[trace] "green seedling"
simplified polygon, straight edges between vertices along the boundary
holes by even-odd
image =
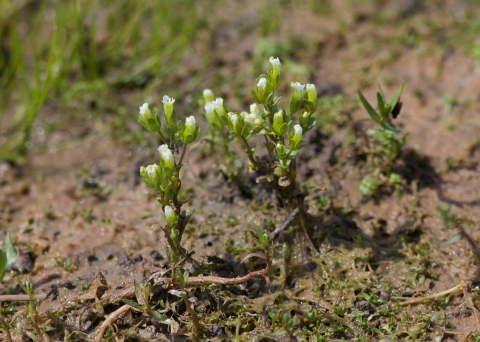
[[[299,191],[296,181],[296,157],[303,143],[303,134],[313,128],[316,122],[313,116],[317,107],[317,91],[313,84],[304,85],[297,82],[292,82],[293,93],[288,108],[282,109],[277,107],[282,95],[275,95],[275,91],[279,88],[281,81],[281,63],[279,59],[270,57],[272,69],[268,74],[262,74],[257,78],[255,87],[251,92],[256,102],[250,106],[249,111],[235,112],[227,110],[221,98],[209,101],[205,106],[210,106],[208,111],[215,113],[217,120],[222,122],[229,132],[241,145],[249,160],[248,167],[250,172],[260,172],[267,175],[259,178],[260,181],[268,182],[276,191],[284,206],[291,210],[302,207],[296,196]],[[263,162],[257,152],[257,148],[254,142],[255,137],[261,139],[268,156],[267,161]]]
[[[11,267],[15,262],[17,258],[17,252],[16,248],[12,245],[10,237],[10,233],[7,232],[6,236],[5,245],[5,251],[2,249],[0,249],[0,283],[3,279],[5,274],[5,271]]]
[[[373,140],[373,142],[368,141],[368,158],[370,163],[374,168],[372,174],[365,177],[360,185],[360,190],[364,196],[371,197],[378,197],[382,190],[393,189],[400,196],[403,182],[403,177],[394,170],[408,135],[404,134],[400,137],[396,136],[402,132],[393,127],[392,120],[396,118],[400,113],[402,106],[400,99],[404,86],[403,83],[388,103],[382,90],[377,93],[377,105],[378,111],[369,103],[360,91],[358,91],[359,98],[372,120],[380,126],[379,130],[370,129],[366,132]]]
[[[391,101],[386,102],[385,96],[381,88],[377,95],[377,103],[378,111],[376,111],[366,99],[359,90],[358,93],[360,100],[370,116],[373,121],[380,125],[381,128],[387,131],[390,131],[394,133],[402,133],[393,127],[391,120],[397,117],[401,110],[402,106],[402,102],[400,102],[400,98],[404,87],[404,82],[401,86],[390,100]]]
[[[181,245],[182,235],[189,220],[193,213],[193,209],[182,210],[182,206],[189,200],[180,200],[178,196],[181,188],[180,170],[188,164],[183,161],[187,146],[195,141],[198,137],[199,129],[193,116],[186,118],[185,122],[177,119],[174,104],[175,100],[165,95],[163,99],[164,114],[162,121],[156,108],[151,112],[147,103],[141,106],[138,122],[149,131],[158,133],[163,144],[158,149],[160,156],[159,163],[141,167],[140,174],[144,180],[154,191],[165,215],[166,224],[160,228],[165,234],[169,261],[176,264],[185,253]],[[174,155],[181,147],[181,154],[177,161]]]

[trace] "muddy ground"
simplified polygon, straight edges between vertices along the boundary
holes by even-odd
[[[189,290],[206,331],[203,340],[392,340],[477,341],[480,337],[479,288],[474,254],[467,241],[458,237],[457,226],[463,225],[475,241],[480,241],[480,92],[480,62],[471,57],[471,47],[461,39],[474,18],[475,3],[457,1],[428,3],[409,1],[374,3],[359,9],[347,1],[316,9],[313,2],[282,4],[277,31],[262,40],[288,41],[291,47],[280,55],[285,68],[283,93],[289,94],[289,81],[313,82],[324,98],[343,94],[343,106],[333,119],[331,130],[321,126],[308,133],[299,164],[299,180],[310,193],[305,200],[310,216],[311,242],[294,222],[273,240],[274,255],[270,289],[261,276],[237,286],[200,286]],[[123,302],[99,305],[110,294],[133,287],[133,282],[141,283],[153,273],[168,269],[162,233],[150,229],[151,224],[164,222],[158,203],[137,174],[140,166],[155,162],[157,142],[152,138],[139,148],[111,134],[116,110],[93,117],[87,108],[83,119],[73,120],[59,130],[44,129],[61,116],[53,100],[45,104],[33,126],[31,143],[43,149],[34,149],[25,163],[0,163],[0,242],[8,230],[22,257],[2,283],[1,294],[22,294],[15,279],[20,273],[31,278],[38,297],[48,296],[38,302],[38,322],[52,340],[63,340],[64,331],[75,332],[71,340],[93,340],[97,327]],[[232,278],[263,267],[263,262],[239,263],[256,246],[247,229],[251,222],[270,232],[288,216],[267,186],[255,183],[255,175],[242,172],[239,185],[220,173],[206,141],[202,139],[188,150],[182,188],[196,210],[182,244],[189,251],[196,251],[192,258],[209,266],[208,273]],[[179,115],[194,114],[200,122],[204,112],[196,105],[203,88],[211,88],[231,109],[240,110],[253,101],[249,93],[257,73],[254,69],[261,30],[261,15],[266,9],[250,1],[223,3],[215,11],[218,18],[210,29],[211,58],[204,73],[194,85],[187,78],[199,66],[202,40],[189,50],[175,76],[175,91],[160,86],[149,95],[157,107],[164,93],[189,94],[178,99]],[[358,184],[370,172],[363,143],[366,130],[373,127],[364,109],[356,102],[358,88],[373,102],[378,82],[389,97],[405,81],[402,112],[394,124],[409,136],[399,161],[404,166],[406,180],[400,196],[389,192],[376,199],[362,197]],[[175,322],[169,325],[157,322],[142,312],[130,311],[107,329],[105,340],[187,340],[193,327],[182,305],[165,312]],[[12,301],[16,316],[10,315],[14,339],[27,338],[25,331],[34,331],[22,301]],[[132,113],[129,117],[135,125],[138,106],[142,104],[142,94],[136,90],[120,93],[112,101]],[[399,303],[454,288],[464,280],[469,285],[452,294],[403,307]],[[286,312],[295,321],[292,332],[274,314]],[[173,303],[178,299],[160,290],[152,299]],[[439,209],[456,216],[448,221]]]

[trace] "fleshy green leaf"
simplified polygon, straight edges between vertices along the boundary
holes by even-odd
[[[5,252],[1,249],[0,250],[0,281],[3,280],[4,275],[5,273],[7,261],[7,257]]]
[[[361,92],[359,91],[358,90],[358,94],[361,101],[364,107],[367,111],[371,118],[376,122],[380,124],[381,123],[381,119],[379,115],[365,98]]]
[[[5,243],[6,252],[6,256],[7,260],[5,268],[7,269],[11,267],[15,262],[17,259],[17,252],[16,248],[12,245],[10,235],[9,231],[8,233],[7,231]]]
[[[390,108],[390,112],[387,114],[390,114],[391,110],[393,110],[397,104],[400,98],[404,88],[404,81],[397,91],[390,100],[389,103]]]
[[[382,114],[382,118],[385,111],[385,102],[383,97],[381,93],[379,92],[377,92],[377,97],[378,109],[380,113],[381,116]]]
[[[142,305],[140,305],[140,304],[128,299],[123,299],[122,301],[126,304],[130,305],[131,306],[140,310],[144,310],[146,308]]]

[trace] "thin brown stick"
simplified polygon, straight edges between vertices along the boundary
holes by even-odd
[[[268,264],[266,265],[268,266],[261,270],[253,271],[244,276],[232,278],[227,278],[215,276],[203,276],[189,277],[185,285],[186,287],[201,286],[209,285],[213,284],[228,285],[234,285],[238,284],[243,283],[255,277],[262,276],[267,276],[270,268]],[[153,286],[172,286],[173,282],[171,278],[167,278],[161,277],[156,278],[154,274],[149,280]]]
[[[412,304],[416,304],[433,299],[446,295],[451,294],[455,294],[460,293],[464,290],[463,289],[468,287],[469,283],[468,281],[462,280],[459,284],[452,288],[445,291],[440,292],[436,294],[431,295],[417,298],[403,302],[400,303],[401,306],[404,306]]]
[[[25,294],[19,294],[15,295],[0,295],[0,302],[13,301],[11,302],[25,301],[29,301],[30,299],[29,295]],[[36,294],[34,298],[36,300],[42,300],[46,299],[47,295],[48,294],[41,293],[43,294]]]
[[[105,332],[106,328],[110,326],[117,318],[131,309],[131,305],[126,304],[121,307],[110,314],[106,319],[97,329],[95,333],[95,342],[101,342]]]
[[[181,156],[179,160],[178,165],[180,165],[183,161],[185,154],[187,144],[184,143],[182,147],[182,151]]]
[[[267,259],[267,266],[263,269],[251,272],[246,275],[241,277],[229,278],[214,276],[201,276],[189,277],[184,287],[204,286],[213,284],[228,285],[236,285],[247,281],[255,277],[263,276],[268,280],[268,275],[270,271],[270,261]],[[102,299],[102,302],[112,304],[120,302],[125,298],[135,296],[135,288],[132,286],[119,292],[114,292]],[[157,273],[151,276],[148,280],[152,286],[154,292],[161,288],[172,288],[175,284],[170,277],[163,277],[161,274]]]

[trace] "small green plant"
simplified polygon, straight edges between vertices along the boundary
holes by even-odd
[[[218,154],[215,149],[216,145],[221,146],[226,156],[226,160],[224,164],[217,160],[218,167],[225,175],[234,181],[239,178],[243,164],[237,162],[237,154],[231,149],[229,145],[233,141],[233,137],[224,128],[222,122],[218,113],[215,109],[214,103],[216,103],[218,107],[223,108],[223,100],[219,98],[216,101],[214,94],[211,89],[205,89],[203,92],[203,101],[201,101],[205,112],[205,116],[207,120],[210,134],[204,138],[210,143],[212,155],[216,158],[218,158]]]
[[[290,210],[298,207],[302,213],[302,203],[298,202],[299,189],[296,182],[296,157],[302,145],[303,134],[313,128],[316,122],[313,116],[317,108],[317,91],[313,84],[304,85],[297,82],[292,82],[293,93],[287,109],[279,109],[278,104],[283,95],[275,95],[275,91],[279,88],[281,81],[281,63],[279,58],[269,57],[273,69],[267,74],[262,74],[257,78],[255,88],[251,92],[256,102],[250,106],[250,112],[235,112],[227,110],[221,98],[207,102],[205,106],[209,106],[209,112],[215,115],[217,124],[220,120],[231,134],[241,145],[249,160],[248,166],[249,172],[258,172],[266,175],[258,178],[261,181],[265,181],[272,185],[284,206]],[[255,142],[262,139],[267,155],[266,160],[262,160],[258,154]],[[297,121],[294,121],[294,116],[298,113]],[[259,108],[263,106],[263,113]]]
[[[392,120],[400,114],[402,106],[400,98],[405,84],[402,85],[387,103],[384,93],[381,89],[377,94],[377,104],[378,112],[373,108],[360,91],[358,91],[359,98],[372,120],[380,126],[379,130],[369,129],[366,133],[373,139],[373,143],[368,140],[368,158],[369,164],[373,166],[373,170],[372,174],[365,177],[362,181],[359,188],[363,195],[369,197],[378,197],[382,191],[394,189],[400,195],[404,178],[395,169],[399,157],[402,149],[406,141],[408,134],[404,134],[399,137],[396,136],[402,132],[393,127]]]
[[[3,279],[5,274],[5,271],[11,267],[15,262],[17,258],[17,252],[16,248],[12,245],[10,237],[10,233],[7,232],[6,236],[5,245],[5,251],[2,249],[0,249],[0,283]]]
[[[166,236],[168,257],[171,263],[177,263],[185,253],[181,245],[182,236],[188,222],[194,211],[191,207],[182,211],[182,206],[190,200],[180,200],[179,195],[181,187],[180,170],[188,164],[183,161],[187,146],[195,141],[198,137],[199,129],[193,116],[186,118],[185,122],[177,119],[174,107],[175,100],[166,95],[163,98],[165,129],[162,129],[162,121],[156,108],[151,112],[147,103],[141,106],[138,122],[149,131],[158,133],[163,143],[158,149],[160,156],[160,162],[146,167],[142,166],[140,170],[140,174],[144,180],[156,192],[157,200],[161,205],[166,219],[166,225],[161,227]],[[181,154],[177,161],[173,156],[181,147]]]

